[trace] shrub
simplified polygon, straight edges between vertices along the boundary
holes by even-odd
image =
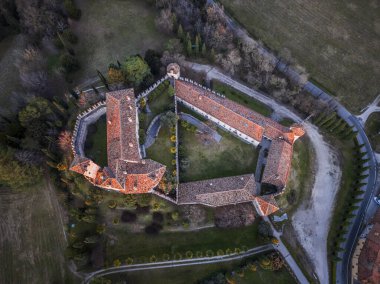
[[[161,224],[153,223],[149,225],[145,228],[145,232],[148,234],[153,235],[160,233],[159,232],[162,228]]]
[[[174,135],[173,134],[170,138],[170,139],[172,142],[176,142],[176,136]]]
[[[201,251],[197,251],[196,254],[197,259],[198,258],[202,258],[203,256],[203,252]]]
[[[169,261],[170,259],[170,255],[168,254],[163,254],[162,259],[165,261]]]
[[[176,211],[171,213],[171,218],[175,221],[177,221],[179,218],[179,213]]]
[[[137,218],[136,214],[130,211],[124,210],[122,213],[121,218],[122,222],[131,223],[135,222],[137,219]]]
[[[152,262],[156,262],[157,261],[157,257],[154,255],[153,254],[150,258],[151,263]]]
[[[133,264],[133,258],[132,257],[128,257],[125,261],[126,264],[129,265]]]
[[[186,258],[193,258],[193,252],[189,251],[187,251],[186,254]]]
[[[64,0],[64,7],[67,12],[69,17],[75,20],[79,20],[81,16],[81,10],[76,8],[75,4],[74,4],[73,0]]]
[[[80,69],[80,66],[78,60],[74,57],[69,54],[65,53],[66,54],[61,55],[59,60],[61,65],[65,70],[68,73],[74,72]]]
[[[121,261],[119,259],[115,259],[113,262],[113,264],[115,267],[119,267],[121,265]]]
[[[209,257],[210,257],[214,256],[214,252],[211,250],[207,250],[206,252],[206,256]]]
[[[62,36],[64,39],[72,44],[76,44],[78,41],[78,37],[69,29],[67,29],[62,32]]]
[[[114,225],[118,225],[120,223],[120,219],[116,217],[116,218],[113,219],[113,223]]]
[[[235,250],[234,250],[236,254],[240,254],[241,252],[240,248],[235,248]]]
[[[111,209],[112,209],[116,208],[117,204],[118,203],[114,200],[110,200],[108,203],[108,207]]]
[[[172,147],[171,146],[170,151],[172,154],[176,153],[176,148],[175,147]]]
[[[181,260],[182,258],[182,254],[177,252],[178,253],[175,253],[173,258],[175,259],[173,260]]]
[[[218,249],[217,251],[217,255],[220,256],[224,255],[224,251],[222,249]]]
[[[164,220],[164,217],[162,213],[160,212],[154,212],[152,218],[154,223],[158,224],[162,224]]]

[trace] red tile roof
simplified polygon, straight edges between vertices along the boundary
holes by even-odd
[[[202,204],[214,207],[253,201],[257,193],[255,181],[253,174],[248,174],[246,175],[234,176],[222,178],[211,179],[184,183],[179,184],[178,189],[178,204]]]
[[[285,141],[281,139],[276,139],[271,141],[269,152],[262,179],[262,183],[265,183],[274,185],[280,190],[284,188],[286,184],[290,172],[291,166],[292,154],[292,150],[293,146]]]
[[[267,216],[279,210],[279,208],[273,196],[274,195],[267,195],[265,196],[257,196],[254,201],[254,204],[259,214],[263,216]]]
[[[154,189],[158,184],[166,170],[165,166],[149,159],[145,160],[141,159],[137,133],[138,125],[136,105],[133,89],[128,89],[111,92],[106,94],[107,114],[107,149],[108,167],[101,168],[88,158],[76,156],[70,169],[85,176],[91,183],[99,187],[116,190],[125,193],[145,193]]]
[[[279,124],[273,120],[251,110],[228,99],[219,96],[213,93],[191,83],[180,80],[176,80],[175,85],[176,96],[180,99],[241,132],[259,142],[261,142],[263,135],[272,141],[263,176],[263,182],[275,185],[279,191],[286,185],[291,165],[292,151],[292,145],[297,137],[304,135],[304,131],[300,125],[293,125],[290,129]]]

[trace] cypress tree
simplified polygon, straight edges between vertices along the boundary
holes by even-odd
[[[198,34],[195,38],[195,44],[194,48],[195,50],[195,54],[198,58],[199,54],[199,48],[200,46]]]
[[[109,88],[108,83],[106,79],[103,75],[98,69],[97,72],[97,73],[100,79],[105,86],[106,86],[107,90],[109,90]]]
[[[184,36],[184,32],[181,23],[178,28],[177,35],[180,40],[183,41]]]
[[[190,56],[192,55],[192,45],[191,40],[188,40],[187,43],[186,52],[187,50],[187,55]]]
[[[203,43],[202,46],[201,53],[203,57],[206,57],[207,51],[205,43]]]

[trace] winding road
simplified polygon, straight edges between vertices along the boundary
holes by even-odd
[[[324,139],[316,127],[307,121],[303,121],[299,116],[273,99],[262,94],[233,79],[226,75],[216,67],[189,62],[185,62],[187,67],[199,72],[205,72],[207,80],[216,79],[269,106],[278,114],[282,117],[292,118],[296,123],[302,123],[315,151],[316,157],[316,166],[315,181],[310,202],[305,208],[301,208],[293,215],[292,222],[298,235],[299,240],[310,258],[313,262],[316,272],[321,283],[328,283],[327,248],[327,238],[329,230],[329,225],[334,206],[335,197],[339,188],[341,173],[335,152],[332,148]],[[315,216],[319,216],[317,222]],[[320,249],[315,250],[316,246]]]
[[[94,277],[99,277],[111,274],[127,272],[134,271],[138,271],[158,269],[179,267],[186,266],[190,266],[216,263],[225,262],[242,259],[243,258],[270,251],[275,249],[274,245],[269,244],[250,249],[243,253],[239,254],[235,254],[219,256],[199,258],[181,260],[173,261],[166,261],[153,263],[149,263],[130,265],[125,265],[117,267],[113,267],[99,270],[88,274],[85,278],[83,282],[85,284],[89,283]]]

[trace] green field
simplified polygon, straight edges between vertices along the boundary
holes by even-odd
[[[205,144],[197,134],[187,130],[179,124],[179,141],[184,149],[184,158],[188,160],[189,164],[188,168],[180,170],[180,181],[185,182],[245,174],[254,173],[256,168],[258,154],[255,148],[251,145],[246,143],[226,132],[222,130],[217,130],[222,137],[221,141],[218,143],[214,141],[209,144]]]
[[[76,76],[76,83],[80,83],[88,79],[96,76],[96,68],[102,71],[106,70],[109,64],[118,60],[121,62],[126,56],[137,54],[144,54],[145,50],[150,49],[160,49],[166,41],[167,37],[156,30],[154,20],[156,15],[156,11],[153,6],[148,5],[145,1],[133,0],[105,0],[103,1],[80,0],[75,1],[82,12],[82,17],[78,22],[74,22],[71,26],[75,34],[79,36],[79,41],[75,48],[76,54],[80,61],[81,69]]]
[[[380,152],[380,113],[374,113],[373,112],[366,122],[365,129],[366,132],[374,150],[378,152]]]
[[[17,92],[22,90],[19,80],[19,73],[17,68],[15,64],[16,53],[21,51],[25,43],[25,38],[21,35],[17,35],[13,36],[9,36],[1,41],[0,42],[0,70],[3,70],[0,73],[0,112],[4,115],[10,114],[8,112],[12,110],[14,106],[12,99],[12,93]]]
[[[173,155],[170,151],[170,148],[173,147],[173,142],[171,142],[170,138],[171,136],[169,128],[165,126],[162,126],[156,139],[153,145],[147,149],[146,148],[147,157],[153,160],[163,164],[167,166],[167,171],[170,172],[176,168],[172,164]]]
[[[147,283],[152,284],[159,284],[163,283],[172,284],[188,284],[195,283],[211,275],[220,271],[225,271],[229,274],[237,269],[246,259],[242,260],[239,260],[215,264],[199,265],[183,267],[163,269],[140,272],[131,272],[107,276],[106,277],[115,281],[125,280],[130,283],[143,284]],[[245,270],[243,278],[237,275],[229,278],[234,280],[236,284],[252,284],[250,283],[259,284],[275,283],[278,284],[288,284],[295,283],[295,281],[285,268],[278,271],[269,271],[258,268],[256,272]],[[257,257],[248,258],[254,260],[258,258]]]
[[[298,1],[294,0],[284,1],[219,0],[230,14],[248,30],[253,37],[260,40],[271,49],[281,55],[288,53],[302,66],[306,67],[312,78],[337,97],[347,107],[356,112],[373,100],[380,90],[380,56],[380,43],[379,39],[380,31],[380,22],[379,18],[380,8],[378,1],[368,0],[354,0],[350,1],[328,0],[315,1],[311,0]]]
[[[64,256],[64,252],[66,245],[63,232],[63,225],[60,218],[60,210],[54,188],[49,188],[48,184],[44,183],[31,188],[24,192],[17,192],[11,191],[5,188],[1,188],[0,193],[0,213],[2,217],[0,223],[1,232],[0,237],[0,278],[2,283],[74,283],[74,280],[68,270]]]
[[[229,229],[210,228],[194,231],[170,232],[162,232],[157,235],[149,235],[145,233],[130,233],[121,225],[117,227],[110,228],[107,233],[113,236],[116,240],[114,244],[108,243],[106,249],[107,258],[110,264],[117,258],[124,262],[128,257],[132,257],[135,263],[149,262],[152,255],[156,256],[158,260],[162,259],[164,254],[168,254],[170,259],[179,258],[185,258],[186,251],[190,251],[195,255],[197,251],[201,251],[205,257],[207,250],[212,250],[215,256],[218,249],[224,250],[228,249],[235,250],[235,248],[249,248],[265,244],[262,240],[258,238],[258,220],[254,224],[246,227]]]
[[[240,92],[239,91],[220,82],[214,80],[213,83],[213,89],[218,92],[222,94],[227,98],[238,103],[247,107],[265,116],[270,116],[271,112],[272,114],[272,109],[261,102],[252,98],[251,98],[245,94]]]
[[[96,163],[101,166],[107,166],[107,132],[106,117],[104,114],[95,124],[89,127],[89,132],[86,139],[85,148],[85,153],[87,157],[91,159]]]

